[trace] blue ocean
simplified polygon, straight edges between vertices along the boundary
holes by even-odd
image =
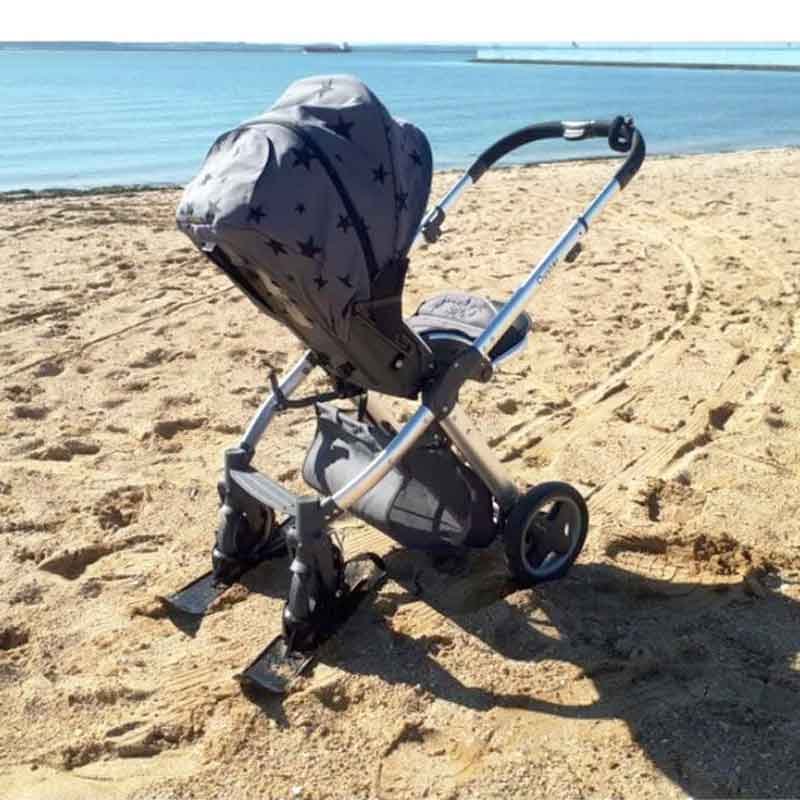
[[[550,119],[605,118],[619,113],[633,114],[647,138],[650,153],[679,154],[800,145],[800,72],[521,64],[475,63],[475,47],[354,48],[352,52],[306,54],[296,49],[198,46],[147,47],[6,45],[0,45],[0,190],[88,187],[122,184],[181,183],[192,177],[215,136],[266,109],[292,80],[312,74],[351,72],[367,82],[395,114],[421,125],[431,140],[437,169],[462,167],[496,138],[519,126]],[[551,160],[607,154],[602,144],[554,142],[530,146],[517,154],[517,161]],[[723,57],[730,63],[755,63],[772,58],[760,48],[740,45]],[[774,57],[791,61],[800,55],[800,48]],[[648,58],[667,61],[655,49],[650,47]]]

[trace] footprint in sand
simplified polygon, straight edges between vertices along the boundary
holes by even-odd
[[[102,529],[111,531],[127,527],[136,521],[145,498],[144,488],[137,486],[124,486],[112,490],[106,493],[94,503],[92,511]]]
[[[0,651],[8,651],[27,644],[29,640],[29,632],[27,628],[19,624],[7,623],[0,626]]]
[[[91,599],[98,597],[102,592],[104,586],[104,582],[97,578],[92,577],[82,582],[78,589],[78,593],[82,598]]]
[[[709,423],[715,430],[723,431],[727,423],[738,407],[736,403],[727,401],[709,411]]]
[[[788,422],[783,415],[784,411],[783,407],[779,405],[771,404],[764,416],[764,422],[771,428],[776,430],[784,428],[788,426]]]
[[[79,577],[87,567],[114,551],[114,547],[109,543],[94,543],[77,547],[60,550],[42,560],[38,565],[40,569],[59,575],[69,580],[73,580]]]
[[[120,407],[129,401],[130,397],[122,395],[118,395],[109,397],[101,401],[98,405],[102,408],[110,410]]]
[[[32,452],[44,446],[45,441],[42,437],[28,436],[21,434],[16,437],[20,440],[19,443],[13,446],[8,449],[8,454],[14,456],[26,456]]]
[[[30,454],[30,458],[37,460],[48,461],[62,461],[66,462],[71,461],[74,456],[79,456],[94,455],[100,452],[101,446],[94,441],[78,439],[67,439],[62,442],[49,445]]]
[[[120,387],[127,392],[138,392],[143,391],[149,387],[151,382],[149,379],[141,378],[138,378],[127,381]]]
[[[163,397],[160,402],[160,406],[165,409],[181,406],[190,406],[194,405],[198,402],[198,398],[193,393],[187,393],[180,395],[168,395]]]
[[[50,410],[47,406],[26,404],[12,406],[12,414],[16,419],[31,420],[42,420],[48,415]]]
[[[88,288],[94,290],[110,288],[113,284],[113,277],[108,274],[101,276],[99,280],[90,281],[86,284]],[[107,293],[100,293],[101,295],[105,295]]]
[[[497,406],[498,410],[505,414],[515,414],[518,410],[519,407],[517,401],[513,398],[505,398],[498,402]]]
[[[46,377],[53,377],[61,374],[64,370],[64,366],[62,362],[58,361],[45,361],[37,366],[34,372],[34,375],[41,378]]]
[[[163,348],[155,348],[140,356],[134,358],[128,364],[131,368],[144,369],[155,367],[171,359],[173,354]]]
[[[3,389],[3,396],[13,403],[31,403],[35,397],[45,390],[35,384],[28,386],[22,386],[17,383],[13,383]]]
[[[243,429],[241,424],[218,422],[211,426],[213,431],[219,433],[226,435],[237,435],[241,433]]]
[[[36,605],[42,602],[43,596],[43,590],[41,585],[35,582],[31,582],[25,584],[16,590],[9,598],[9,603],[12,605],[22,604],[23,605]]]
[[[160,439],[169,440],[173,438],[179,433],[185,431],[198,429],[206,425],[208,421],[206,417],[188,417],[184,418],[158,420],[153,426],[152,431],[145,434],[143,438],[146,439],[154,436]]]

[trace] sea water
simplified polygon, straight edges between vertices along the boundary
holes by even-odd
[[[547,61],[580,61],[588,64],[602,62],[641,64],[708,65],[719,67],[734,66],[760,68],[800,69],[800,43],[784,42],[741,44],[710,43],[689,45],[683,44],[670,44],[580,43],[575,42],[528,47],[484,47],[477,50],[477,59]]]
[[[368,83],[394,114],[412,121],[428,132],[437,168],[464,167],[495,139],[520,126],[552,119],[606,118],[618,114],[633,114],[645,135],[650,153],[675,154],[800,145],[800,73],[698,70],[656,68],[473,63],[476,48],[373,48],[338,54],[310,54],[278,48],[146,47],[32,46],[0,45],[0,191],[57,187],[89,187],[116,184],[181,183],[192,177],[216,135],[265,110],[293,79],[315,74],[353,73]],[[508,161],[525,162],[608,154],[601,142],[554,142],[534,144],[515,153]]]

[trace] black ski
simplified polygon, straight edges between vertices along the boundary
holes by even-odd
[[[248,570],[254,568],[256,564],[246,566],[234,581],[222,583],[212,570],[195,579],[171,595],[157,597],[159,601],[170,609],[182,614],[200,617],[204,616],[215,600],[219,597],[237,581]]]
[[[169,610],[179,614],[194,617],[203,617],[215,601],[245,575],[268,560],[284,556],[286,552],[285,539],[281,533],[280,537],[273,537],[263,551],[246,560],[226,558],[224,562],[224,569],[210,571],[194,579],[173,594],[158,597],[161,603]]]
[[[381,558],[373,553],[362,553],[344,564],[346,590],[336,599],[337,606],[329,624],[321,632],[315,648],[307,652],[298,652],[291,649],[284,635],[279,635],[240,673],[233,677],[245,688],[255,688],[278,694],[286,693],[296,679],[312,665],[324,644],[336,635],[356,610],[365,597],[380,587],[387,575],[385,564]],[[374,568],[373,574],[358,575],[354,569],[362,562],[366,562]]]

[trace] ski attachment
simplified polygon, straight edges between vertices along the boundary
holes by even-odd
[[[316,643],[310,650],[300,651],[292,647],[285,633],[278,636],[240,673],[233,677],[245,688],[255,688],[278,694],[284,694],[290,689],[293,682],[311,666],[323,645],[335,635],[353,614],[365,597],[379,587],[385,579],[387,574],[385,563],[377,554],[367,552],[359,555],[344,564],[344,588],[334,601],[336,605],[327,616],[326,624],[317,631]]]
[[[158,600],[169,610],[191,616],[203,617],[216,599],[226,591],[233,584],[219,582],[213,570],[195,579],[182,588],[170,595],[164,596],[158,596]]]
[[[193,617],[202,617],[219,597],[245,575],[266,561],[284,556],[286,552],[285,536],[281,527],[273,536],[269,538],[263,547],[246,559],[226,557],[215,548],[212,557],[213,569],[193,580],[177,591],[167,596],[158,596],[158,599],[168,611]]]

